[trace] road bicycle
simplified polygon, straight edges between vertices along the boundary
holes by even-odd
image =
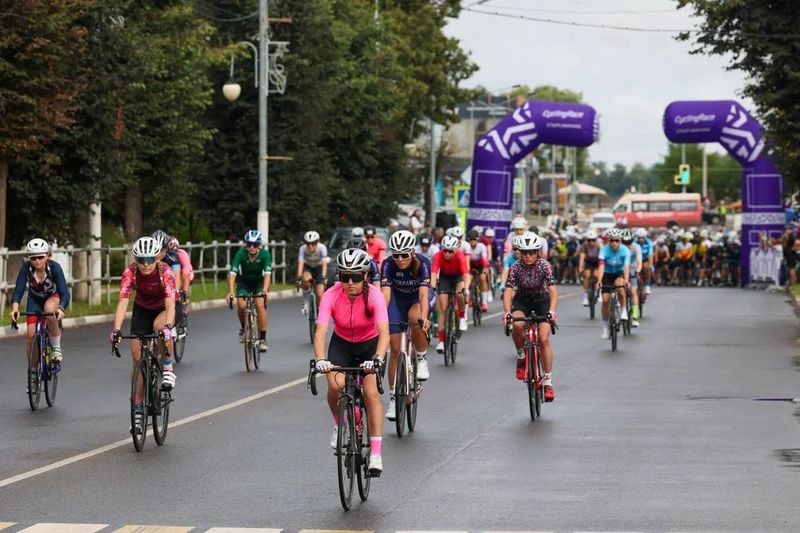
[[[461,335],[459,327],[459,319],[456,298],[456,290],[444,291],[437,290],[437,294],[444,294],[448,295],[448,305],[444,311],[445,315],[444,328],[445,332],[444,349],[444,357],[445,367],[451,364],[455,364],[459,339]]]
[[[36,411],[40,403],[42,388],[44,388],[46,402],[49,408],[54,405],[57,391],[59,373],[61,369],[61,363],[52,359],[52,348],[46,326],[48,317],[55,317],[57,313],[49,312],[34,312],[32,313],[20,313],[20,316],[33,316],[37,317],[35,332],[32,338],[27,358],[27,393],[30,407],[32,411]],[[18,327],[17,322],[12,321],[12,328],[17,331]]]
[[[542,356],[538,336],[538,325],[548,321],[553,335],[557,330],[557,325],[546,316],[538,316],[532,311],[528,317],[511,317],[507,325],[507,332],[510,327],[510,322],[524,322],[526,326],[525,336],[524,351],[526,372],[524,381],[527,389],[530,415],[532,421],[541,416],[541,406],[543,402],[543,382],[544,374],[542,366]]]
[[[256,295],[236,296],[236,299],[242,299],[246,300],[246,307],[243,334],[243,344],[245,364],[247,372],[254,371],[259,368],[261,355],[259,347],[260,342],[256,308],[255,303],[255,298],[265,298],[265,308],[267,299],[266,294]],[[229,300],[229,308],[233,310],[233,300]]]
[[[610,290],[608,327],[609,329],[609,337],[611,341],[612,352],[617,350],[618,333],[621,326],[621,321],[620,316],[621,314],[617,291],[617,287],[613,285],[604,285],[603,290]]]
[[[177,310],[176,308],[176,337],[174,340],[174,357],[175,363],[180,363],[184,354],[188,332],[188,299],[186,291],[181,290],[179,295],[181,304]]]
[[[473,325],[478,326],[481,324],[482,314],[480,284],[480,276],[478,271],[474,270],[471,273],[471,282],[469,292],[469,298],[471,302]]]
[[[306,310],[305,311],[308,321],[309,335],[311,344],[313,345],[316,328],[316,324],[318,309],[318,304],[316,290],[316,283],[312,280],[309,292],[309,297]],[[297,292],[302,292],[301,282],[297,281]]]
[[[345,383],[339,394],[338,433],[335,455],[337,459],[338,483],[340,500],[345,512],[350,509],[352,502],[352,495],[355,482],[357,481],[360,500],[367,501],[372,477],[380,477],[380,471],[369,472],[370,444],[368,426],[368,415],[363,393],[363,380],[366,372],[361,367],[343,367],[335,366],[331,371],[343,374],[345,378]],[[311,359],[307,385],[313,395],[317,395],[316,377],[318,373],[315,359]],[[383,366],[373,370],[377,380],[378,392],[383,395],[382,375]]]
[[[642,276],[639,280],[637,289],[638,293],[639,316],[640,320],[643,316],[643,311],[647,298],[646,285]]]
[[[589,290],[588,294],[589,308],[590,319],[594,319],[595,317],[597,301],[598,301],[598,295],[596,286],[597,280],[595,276],[595,271],[591,270],[589,281]]]
[[[162,389],[163,371],[159,356],[161,346],[166,354],[163,334],[142,334],[127,336],[119,336],[118,339],[139,340],[141,348],[140,358],[136,363],[132,374],[130,404],[131,433],[134,446],[137,452],[141,452],[145,443],[149,417],[152,425],[154,439],[159,446],[164,444],[168,430],[170,405],[173,401],[171,389]],[[140,389],[141,397],[141,415],[137,421],[137,393]],[[122,358],[117,343],[112,346],[112,353],[118,358]]]
[[[625,306],[627,313],[627,320],[621,320],[622,326],[623,336],[627,336],[631,334],[632,320],[633,313],[632,300],[632,290],[630,285],[626,285],[625,290],[626,298],[626,302]]]
[[[403,321],[389,326],[398,326],[402,329],[400,344],[401,350],[398,354],[394,386],[395,408],[395,423],[397,436],[402,439],[407,421],[408,431],[414,431],[416,423],[418,400],[422,390],[422,384],[417,379],[418,360],[415,354],[410,331],[410,327],[422,327],[424,321],[420,320],[416,324]]]

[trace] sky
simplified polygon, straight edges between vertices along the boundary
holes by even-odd
[[[532,88],[539,85],[552,85],[582,93],[584,102],[594,107],[600,116],[600,141],[589,149],[591,160],[630,165],[639,161],[648,166],[661,160],[668,147],[662,128],[662,116],[665,107],[673,100],[709,100],[736,99],[753,112],[752,104],[740,96],[747,77],[741,72],[725,70],[729,62],[723,56],[690,55],[691,43],[675,41],[673,33],[623,31],[562,25],[464,11],[457,20],[452,20],[445,29],[446,34],[458,40],[480,69],[462,85],[469,88],[480,84],[490,90],[506,89],[515,84],[525,84]],[[677,10],[675,0],[483,0],[462,0],[462,6],[469,9],[545,19],[636,28],[682,30],[695,28],[698,24],[687,8]]]

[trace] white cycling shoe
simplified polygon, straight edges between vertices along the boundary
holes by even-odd
[[[444,341],[440,340],[439,340],[436,346],[436,351],[439,353],[443,353],[444,351]]]
[[[370,477],[379,477],[383,470],[382,463],[382,457],[378,455],[374,455],[370,454],[368,470]]]
[[[609,339],[610,335],[610,331],[608,326],[603,326],[601,337],[604,341],[605,340]]]
[[[419,357],[417,365],[417,379],[421,381],[428,380],[430,376],[429,372],[428,363],[425,357]]]
[[[645,287],[645,293],[646,295],[650,295],[651,293],[651,286],[647,285]]]
[[[396,408],[395,399],[393,395],[390,398],[388,406],[386,410],[385,416],[387,420],[394,421],[396,418]]]
[[[620,315],[620,319],[624,321],[627,321],[629,318],[628,313],[626,308],[623,308],[621,311]]]
[[[162,389],[167,390],[171,390],[175,388],[176,382],[176,376],[174,372],[170,369],[166,369],[163,371],[162,384]]]
[[[463,332],[468,330],[468,326],[466,317],[461,317],[459,320],[459,330]]]
[[[584,294],[582,304],[584,307],[588,307],[589,305],[589,299],[587,294]]]

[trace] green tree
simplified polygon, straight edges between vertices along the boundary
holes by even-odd
[[[695,42],[696,46],[692,53],[707,53],[726,56],[731,61],[729,69],[745,72],[749,78],[742,94],[754,101],[766,127],[768,137],[775,148],[776,161],[784,176],[797,186],[800,178],[800,108],[797,103],[800,98],[800,38],[798,34],[797,3],[790,1],[741,0],[724,2],[714,0],[678,0],[678,8],[689,7],[702,22],[697,33],[682,33],[678,39]]]
[[[87,32],[80,19],[92,2],[88,0],[54,0],[46,2],[18,2],[3,0],[0,4],[0,109],[0,247],[5,246],[6,240],[7,194],[9,179],[9,166],[12,161],[43,148],[61,131],[72,124],[77,101],[82,89],[81,81],[73,76],[85,48]]]

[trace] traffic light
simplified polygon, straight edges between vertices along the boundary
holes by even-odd
[[[677,184],[682,185],[690,185],[690,164],[680,164],[679,167],[679,172],[678,176],[680,180]]]

